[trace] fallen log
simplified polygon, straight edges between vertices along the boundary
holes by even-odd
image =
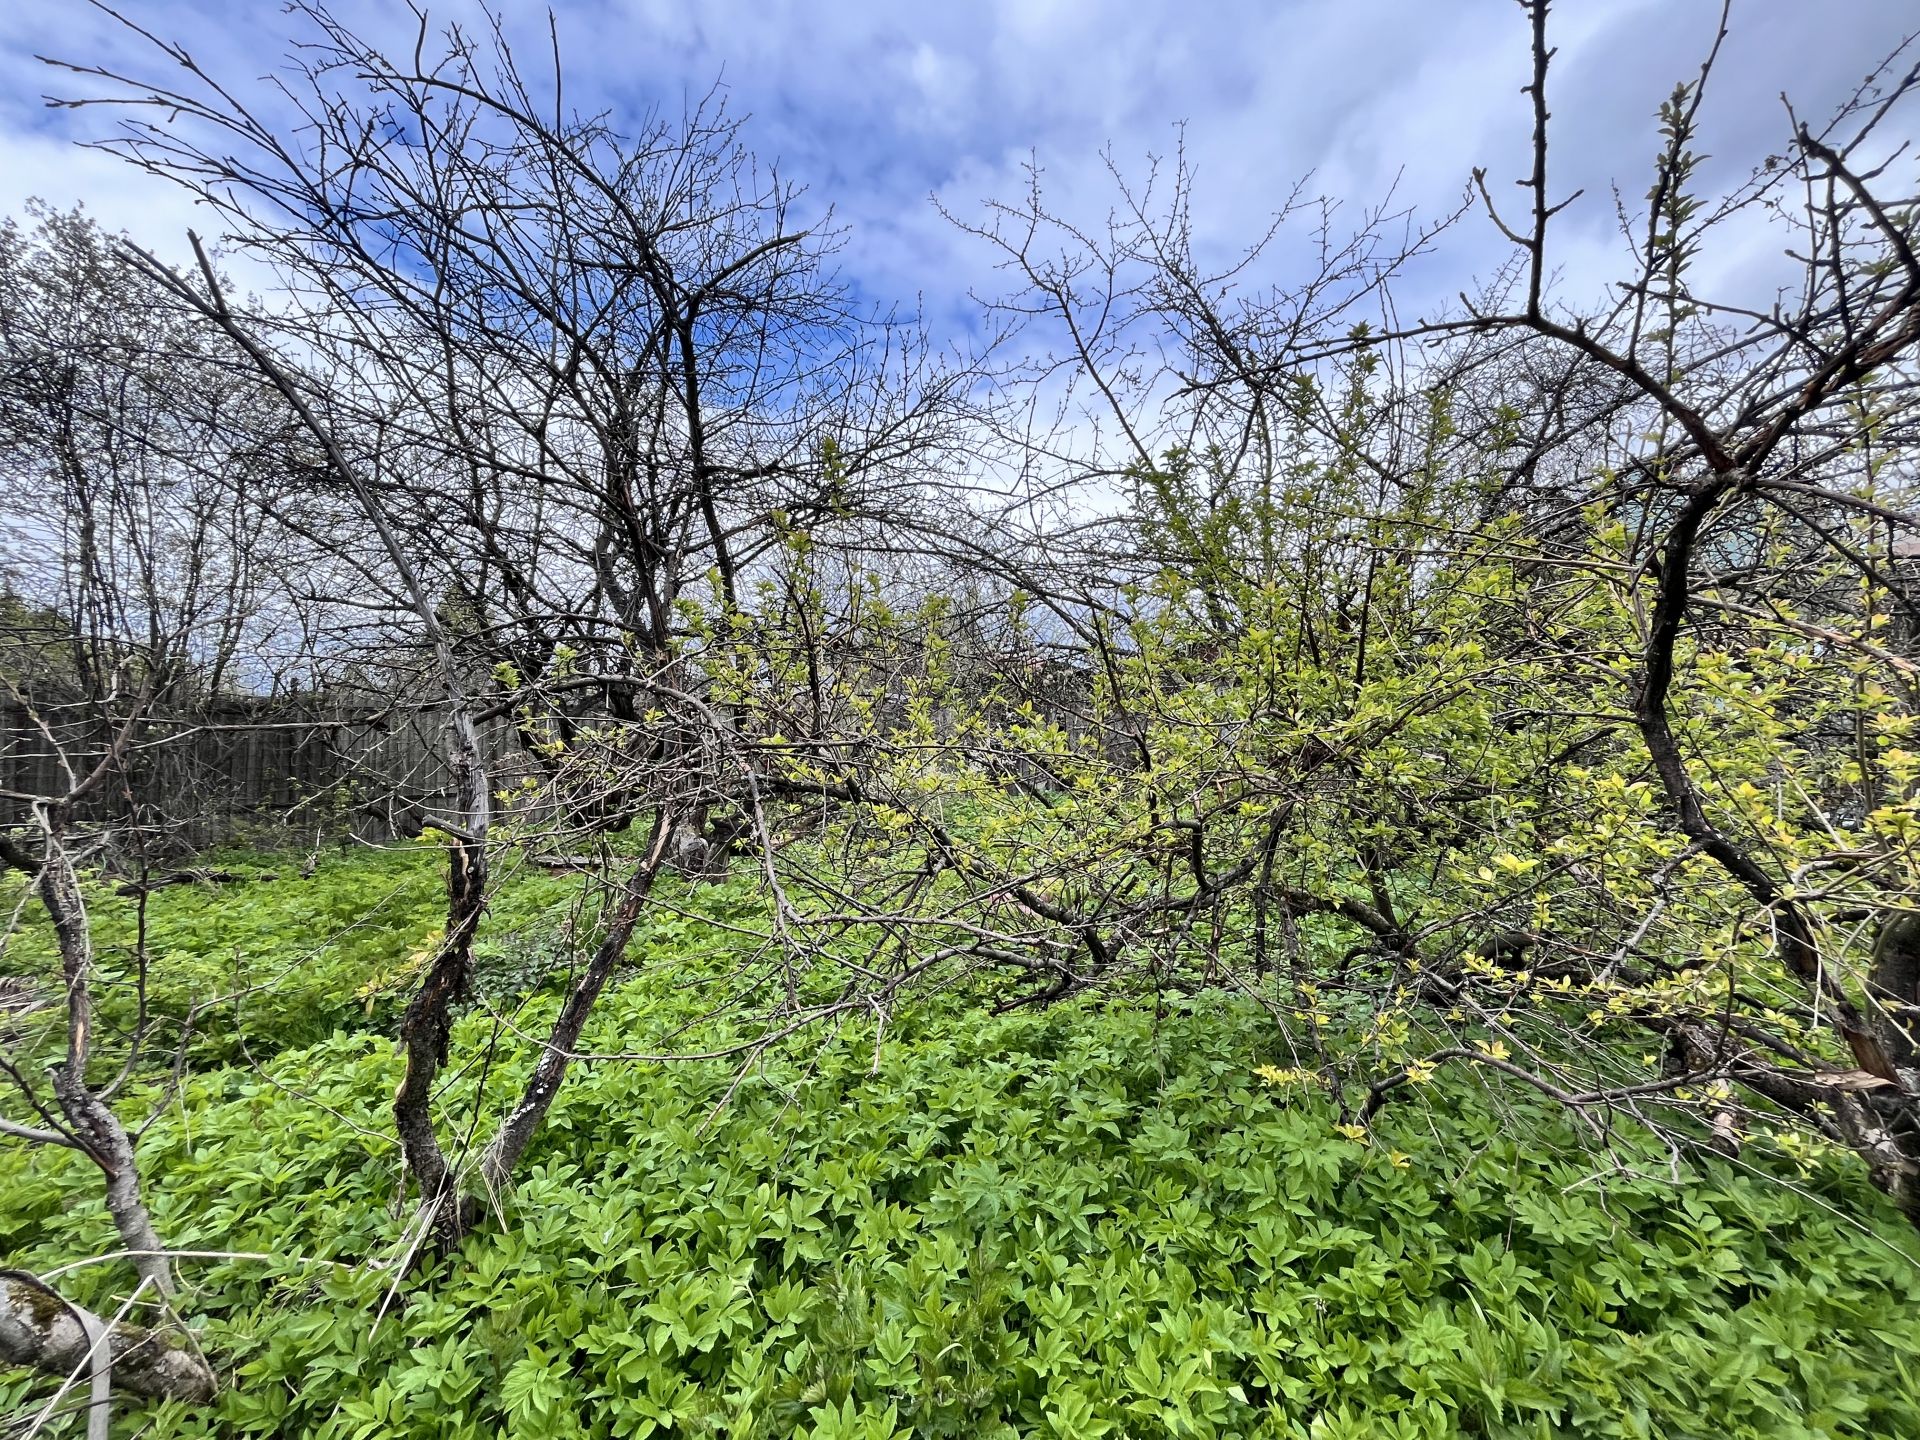
[[[212,1398],[217,1385],[210,1367],[175,1334],[123,1322],[111,1324],[74,1304],[35,1276],[22,1270],[0,1270],[0,1364],[28,1367],[65,1378],[89,1372],[90,1332],[104,1333],[114,1387],[148,1398],[204,1403]]]

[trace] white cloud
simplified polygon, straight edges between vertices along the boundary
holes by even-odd
[[[1224,255],[1254,236],[1300,174],[1357,207],[1380,200],[1399,176],[1399,198],[1433,215],[1457,201],[1472,165],[1487,164],[1497,197],[1514,199],[1526,141],[1525,25],[1511,0],[1236,0],[1202,7],[1165,0],[1047,0],[908,10],[891,3],[748,3],[744,0],[569,0],[557,8],[571,102],[633,114],[655,102],[671,114],[723,72],[735,107],[754,115],[747,139],[851,228],[844,267],[874,299],[922,296],[944,326],[963,325],[968,287],[993,288],[990,256],[933,214],[929,193],[965,214],[987,197],[1017,195],[1029,152],[1045,170],[1050,199],[1065,213],[1095,224],[1114,199],[1100,156],[1106,145],[1129,175],[1172,148],[1179,120],[1199,182],[1193,219],[1200,248]],[[1555,191],[1587,186],[1589,196],[1559,221],[1570,283],[1598,283],[1612,242],[1611,179],[1635,201],[1656,143],[1651,109],[1694,65],[1718,7],[1633,0],[1569,0],[1557,7]],[[168,67],[89,8],[46,0],[0,14],[0,204],[13,211],[32,193],[62,205],[82,200],[104,221],[173,251],[195,215],[178,194],[104,156],[65,148],[67,137],[102,135],[111,118],[98,110],[46,112],[34,100],[42,90],[87,88],[32,62],[34,50],[135,65],[164,77]],[[1840,97],[1912,19],[1903,0],[1746,0],[1707,114],[1715,166],[1762,152],[1785,134],[1775,94],[1790,86],[1816,114]],[[279,7],[220,0],[207,7],[133,1],[129,13],[160,35],[181,38],[217,73],[250,94],[286,43]],[[1505,248],[1484,219],[1468,218],[1426,280],[1433,295],[1448,295]],[[342,15],[404,43],[409,22],[402,8],[349,0]],[[510,24],[531,64],[544,65],[545,25],[533,12],[510,7]],[[435,19],[475,14],[465,3],[437,8]]]
[[[971,117],[974,106],[974,66],[923,41],[913,47],[906,68],[923,110],[918,120],[927,127],[949,131],[961,131]]]

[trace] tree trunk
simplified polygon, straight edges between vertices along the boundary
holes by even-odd
[[[214,1396],[217,1380],[205,1360],[166,1332],[123,1323],[110,1325],[67,1301],[35,1277],[18,1271],[0,1271],[0,1361],[66,1377],[85,1372],[92,1330],[105,1332],[113,1385],[144,1397],[204,1404]]]
[[[125,1249],[131,1252],[136,1270],[165,1298],[175,1290],[171,1269],[144,1202],[132,1140],[113,1109],[92,1092],[85,1079],[91,1036],[91,937],[82,893],[57,829],[50,829],[46,852],[37,877],[37,890],[54,926],[67,991],[68,1054],[53,1071],[53,1089],[67,1125],[105,1175],[106,1202]]]

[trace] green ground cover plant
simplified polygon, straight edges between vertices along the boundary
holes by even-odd
[[[868,1024],[794,1037],[744,1073],[736,1060],[594,1064],[558,1102],[501,1219],[445,1263],[395,1284],[397,1152],[382,1123],[399,1066],[376,1024],[303,1045],[314,1012],[285,1008],[286,1046],[260,1065],[220,1064],[194,1074],[142,1144],[158,1224],[178,1247],[270,1257],[185,1261],[191,1330],[226,1382],[211,1410],[164,1404],[121,1421],[140,1435],[639,1436],[1877,1436],[1920,1432],[1920,1271],[1906,1225],[1838,1154],[1750,1151],[1745,1164],[1678,1157],[1622,1128],[1598,1154],[1560,1109],[1443,1074],[1356,1133],[1317,1086],[1288,1083],[1290,1042],[1261,1007],[1220,993],[1163,1003],[1083,1000],[995,1017],[958,990],[877,1038]],[[743,927],[712,923],[753,909],[752,886],[740,880],[680,895],[588,1031],[597,1050],[682,1029],[687,1050],[729,1038],[688,974],[721,975],[753,945]],[[8,1265],[44,1270],[114,1247],[92,1167],[66,1151],[9,1152],[0,1173],[0,1249]],[[232,945],[251,911],[287,889],[276,881],[170,894],[171,933]],[[453,1064],[488,1066],[487,1100],[508,1102],[531,1050],[482,1008],[457,1029]],[[365,1015],[356,994],[391,963],[371,947],[336,960],[337,1019]],[[330,886],[372,897],[409,864],[374,855],[327,870]],[[83,1304],[111,1293],[112,1265],[63,1276]],[[26,1406],[44,1382],[0,1381],[0,1409]],[[552,902],[565,884],[541,876],[525,899]],[[535,996],[513,1013],[531,1025],[552,999]]]
[[[339,1030],[372,1027],[387,1032],[408,987],[439,938],[445,908],[443,860],[433,848],[403,843],[332,850],[313,856],[235,850],[203,857],[189,870],[222,878],[154,887],[145,897],[144,942],[139,897],[120,875],[88,887],[101,1024],[110,1031],[130,1026],[142,1000],[138,947],[146,950],[145,1003],[150,1013],[168,1019],[162,1042],[176,1045],[189,1015],[188,1051],[197,1064],[270,1056],[287,1047],[314,1044]],[[487,942],[479,948],[476,983],[485,991],[522,983],[566,945],[579,886],[575,877],[529,865],[511,869],[494,902]],[[50,926],[29,922],[10,935],[0,953],[0,974],[26,981],[60,972]],[[21,876],[0,874],[0,904],[39,920]]]

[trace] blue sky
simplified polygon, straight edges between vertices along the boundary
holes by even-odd
[[[968,216],[987,198],[1016,196],[1030,154],[1060,209],[1093,220],[1112,200],[1101,148],[1132,174],[1173,147],[1178,122],[1199,182],[1193,218],[1201,244],[1225,251],[1254,237],[1296,178],[1314,171],[1313,188],[1362,206],[1389,190],[1429,215],[1451,208],[1475,164],[1487,165],[1499,188],[1519,170],[1526,133],[1525,26],[1513,0],[1281,0],[1264,3],[1092,3],[1088,0],[1011,0],[932,7],[853,3],[748,3],[744,0],[560,0],[556,14],[573,103],[632,114],[655,102],[673,110],[722,79],[734,109],[752,114],[746,138],[849,227],[844,269],[875,301],[923,302],[935,332],[955,336],[977,323],[967,291],[999,289],[986,249],[941,219],[931,197]],[[1637,200],[1657,141],[1652,110],[1677,79],[1692,75],[1719,11],[1709,0],[1564,0],[1556,9],[1556,191],[1584,184],[1590,194],[1562,222],[1559,255],[1574,285],[1610,274],[1611,180]],[[16,0],[0,17],[0,210],[15,212],[28,196],[85,204],[104,222],[173,255],[194,215],[183,196],[72,140],[105,132],[103,111],[48,112],[38,97],[85,86],[34,62],[35,52],[156,67],[81,0]],[[1708,115],[1704,147],[1719,165],[1745,167],[1785,139],[1784,88],[1808,115],[1826,111],[1920,20],[1910,0],[1741,0]],[[211,71],[249,95],[286,46],[290,24],[273,0],[127,0],[127,14],[165,37],[182,41]],[[1483,220],[1468,220],[1415,282],[1419,292],[1444,296],[1495,261],[1504,247]],[[336,10],[369,33],[400,33],[402,6],[349,0]],[[544,11],[510,4],[509,31],[544,52]],[[433,7],[436,18],[472,15],[455,4]]]

